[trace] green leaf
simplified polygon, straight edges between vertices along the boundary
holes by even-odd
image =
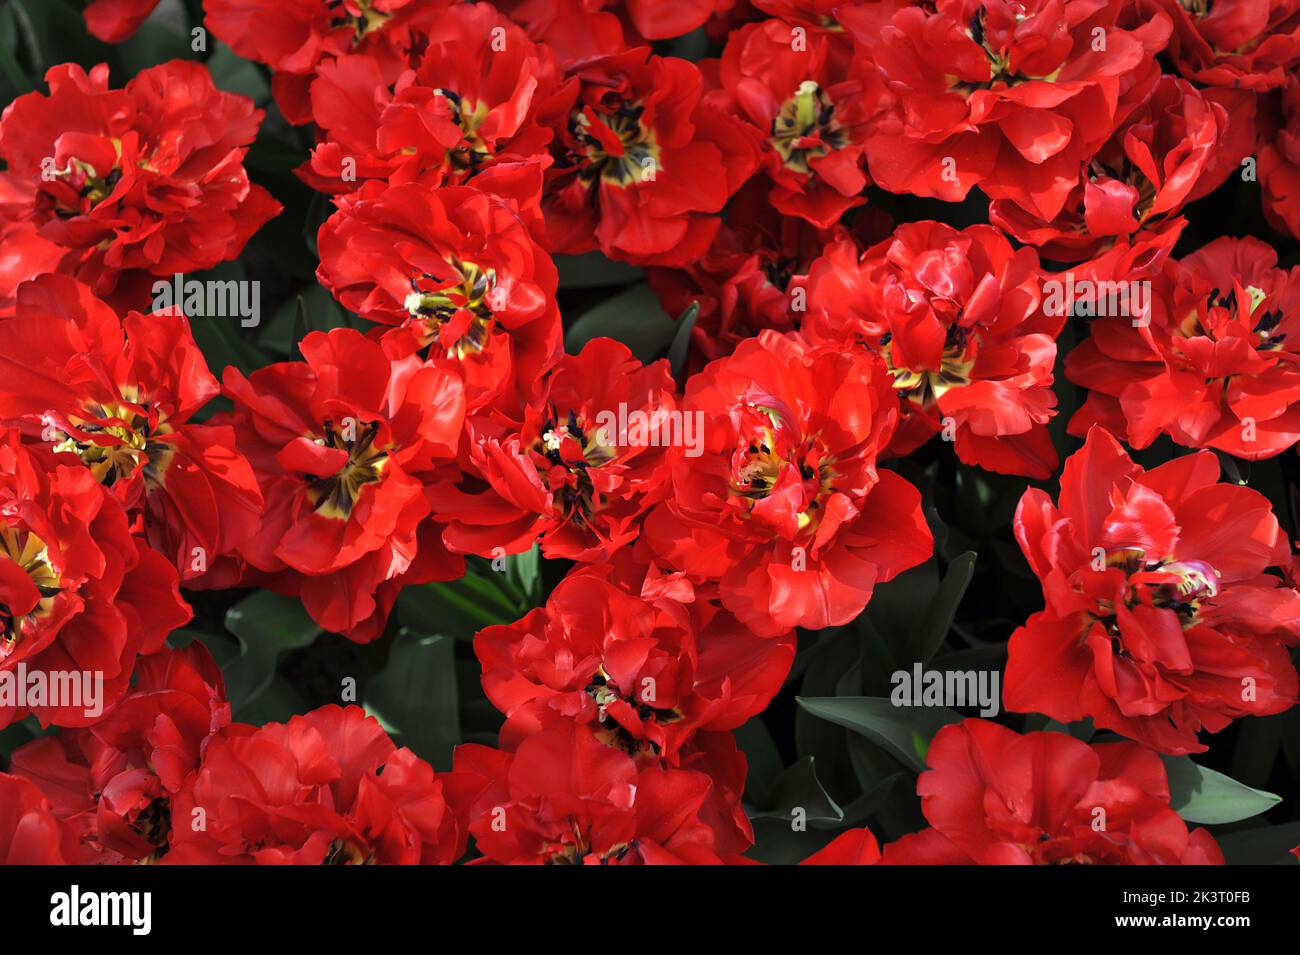
[[[734,731],[736,742],[748,761],[748,772],[746,778],[746,792],[765,797],[783,770],[783,764],[774,740],[760,716],[754,716]]]
[[[668,351],[668,357],[673,377],[683,388],[685,383],[685,369],[690,347],[691,334],[700,313],[699,302],[693,302],[677,320],[677,330]]]
[[[34,84],[17,60],[19,29],[16,8],[8,5],[0,7],[0,68],[9,82],[20,95],[34,90]]]
[[[853,826],[861,825],[864,820],[886,808],[894,795],[896,787],[907,800],[914,801],[914,785],[910,776],[901,771],[887,776],[870,789],[845,806],[843,824]]]
[[[909,658],[909,647],[914,641],[913,635],[923,618],[923,609],[932,603],[941,584],[937,561],[931,559],[900,574],[892,580],[876,588],[866,610],[854,623],[854,629],[862,629],[867,623],[882,640],[890,656],[889,672],[908,666],[915,661]]]
[[[503,591],[500,584],[478,574],[471,572],[457,581],[406,587],[400,592],[396,605],[397,614],[401,625],[421,635],[443,635],[465,640],[472,639],[476,632],[484,627],[515,621],[521,614],[516,597]]]
[[[796,697],[798,704],[809,713],[869,738],[884,747],[908,766],[917,771],[925,769],[925,752],[933,735],[943,726],[961,721],[961,715],[951,709],[940,707],[897,707],[887,698],[859,697],[834,697],[810,698]]]
[[[0,729],[0,768],[7,768],[9,760],[15,750],[29,742],[45,734],[35,717],[30,716],[23,720],[12,724],[4,729]]]
[[[598,251],[576,256],[558,255],[554,257],[558,272],[560,289],[579,289],[600,288],[635,283],[643,280],[644,274],[642,269],[624,263],[611,260]]]
[[[781,819],[792,823],[796,818],[796,812],[802,809],[804,821],[840,824],[844,817],[844,812],[826,791],[817,777],[813,756],[806,756],[781,774],[775,782],[759,807],[749,813],[752,819]]]
[[[246,375],[268,363],[267,357],[258,349],[240,337],[238,321],[234,319],[197,317],[190,320],[192,333],[213,375],[220,379],[225,368],[232,365]]]
[[[600,337],[613,338],[625,344],[640,361],[647,363],[663,355],[673,340],[677,327],[662,309],[656,295],[647,283],[640,283],[598,304],[577,319],[565,335],[565,349],[571,354],[578,354],[589,340]]]
[[[333,212],[334,208],[328,197],[320,193],[315,193],[310,201],[307,211],[302,233],[304,239],[312,256],[318,258],[317,238],[321,227]]]
[[[245,159],[245,167],[269,176],[295,179],[292,171],[308,159],[309,153],[297,144],[289,141],[264,126],[250,147]],[[322,204],[318,205],[313,196],[309,219],[310,235],[306,226],[301,234],[310,249],[312,259],[316,259],[315,236],[321,222],[319,217],[321,210],[329,208]]]
[[[541,560],[540,547],[535,543],[530,550],[505,557],[503,570],[506,582],[518,595],[520,613],[539,605],[541,601]]]
[[[408,747],[439,770],[450,769],[453,748],[461,739],[453,639],[440,636],[424,636],[404,631],[396,638],[385,669],[371,679],[365,690],[365,709],[378,717],[394,736],[398,744]]]
[[[241,708],[238,718],[241,722],[259,726],[272,722],[284,723],[296,715],[305,713],[311,708],[293,684],[281,674],[276,673],[265,688],[250,702]]]
[[[240,640],[242,653],[224,669],[229,699],[237,712],[264,691],[272,681],[279,658],[285,652],[310,645],[322,631],[310,617],[297,599],[280,596],[269,591],[257,591],[228,610],[225,619],[226,628]]]
[[[847,733],[844,728],[822,719],[799,707],[795,712],[795,757],[817,756],[821,779],[838,783],[837,791],[844,791],[854,780],[848,753]],[[855,665],[861,656],[859,641],[845,639],[846,633],[827,634],[824,630],[821,635],[827,648],[811,658],[799,686],[798,694],[810,698],[835,697],[838,685],[844,673]]]
[[[1198,765],[1186,756],[1173,757],[1163,756],[1168,775],[1172,807],[1186,821],[1203,824],[1222,824],[1240,821],[1263,813],[1281,801],[1279,796],[1249,787],[1225,775]]]
[[[929,601],[919,624],[909,637],[906,658],[910,661],[929,662],[942,646],[951,629],[957,610],[973,576],[977,555],[972,550],[961,554],[951,562],[933,598]]]
[[[216,86],[221,90],[246,96],[259,104],[265,102],[270,95],[270,86],[255,64],[238,56],[229,46],[218,41],[214,51],[207,61],[207,65]]]
[[[293,345],[299,343],[307,334],[317,331],[325,332],[349,326],[349,315],[327,290],[318,285],[305,288],[297,297],[295,302],[294,333]]]
[[[256,328],[242,328],[240,316],[205,315],[202,311],[192,315],[187,308],[192,333],[214,376],[220,378],[225,367],[233,366],[246,374],[267,364],[270,358],[248,339],[257,332]],[[223,263],[208,271],[185,276],[185,281],[214,282],[246,281],[247,277],[242,264],[236,261]]]
[[[188,34],[183,36],[174,30],[155,22],[150,21],[142,24],[136,32],[116,46],[116,53],[123,66],[132,76],[144,70],[175,59],[189,59],[194,56]],[[124,83],[126,78],[119,77],[117,85]]]
[[[102,62],[107,62],[115,57],[114,48],[95,38],[86,30],[82,11],[64,0],[8,0],[5,6],[14,5],[18,24],[29,53],[34,75],[43,77],[50,66],[66,62],[77,62],[87,67]],[[110,85],[120,88],[128,79],[120,68],[112,70],[114,82]]]
[[[1232,762],[1228,769],[1232,777],[1248,785],[1262,785],[1267,783],[1282,747],[1283,733],[1283,714],[1264,717],[1250,717],[1241,721],[1235,744]]]
[[[656,52],[666,56],[671,56],[696,62],[707,58],[710,54],[711,45],[707,30],[702,27],[691,32],[658,42],[655,46]]]
[[[311,331],[325,331],[349,325],[349,315],[322,286],[314,284],[301,289],[296,295],[290,295],[286,300],[262,326],[258,342],[261,347],[294,359],[298,359],[297,343]]]
[[[763,818],[754,820],[753,825],[755,843],[744,855],[766,865],[795,865],[826,846],[838,835],[837,827],[810,827],[802,832],[792,829],[789,818],[784,820]]]
[[[941,655],[933,661],[933,668],[945,670],[997,670],[1005,667],[1007,658],[1007,643],[997,643],[968,648]]]
[[[914,729],[911,734],[913,751],[921,768],[925,766],[929,745],[929,739]]]
[[[223,668],[240,655],[240,645],[238,641],[227,636],[216,635],[189,628],[179,628],[168,635],[167,642],[173,649],[181,649],[194,642],[199,642],[205,645],[216,664]]]
[[[1267,825],[1218,836],[1218,840],[1228,865],[1300,864],[1290,849],[1300,844],[1300,821],[1275,826]]]

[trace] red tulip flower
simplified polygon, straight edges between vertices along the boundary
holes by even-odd
[[[539,541],[545,556],[590,561],[609,556],[638,537],[642,515],[666,493],[672,447],[703,438],[676,406],[674,386],[666,360],[643,366],[622,343],[600,337],[589,342],[578,356],[564,356],[543,383],[540,397],[525,410],[522,422],[479,420],[469,425],[468,476],[437,493],[437,516],[449,524],[443,538],[452,551],[495,557],[526,551]]]
[[[1300,438],[1300,320],[1300,268],[1278,269],[1276,250],[1258,239],[1223,237],[1176,262],[1167,260],[1150,284],[1150,314],[1147,320],[1111,315],[1092,320],[1089,336],[1067,356],[1066,373],[1069,380],[1090,389],[1086,402],[1070,423],[1070,432],[1081,435],[1097,423],[1142,449],[1163,433],[1185,447],[1218,449],[1249,460],[1269,458],[1290,449]]]
[[[3,273],[9,278],[0,290],[0,310],[11,304],[17,282],[51,270],[79,278],[122,310],[146,308],[153,277],[200,271],[237,257],[253,234],[282,208],[265,189],[250,182],[242,162],[264,116],[247,97],[219,91],[203,64],[177,60],[141,71],[120,90],[109,89],[107,65],[100,64],[87,75],[78,65],[53,66],[46,75],[50,95],[34,92],[12,101],[0,120],[0,156],[7,165],[0,192],[22,200],[0,205],[6,229],[32,228],[39,241],[19,249],[21,262],[10,263]],[[57,248],[58,261],[52,269],[48,257]]]
[[[68,464],[47,449],[25,446],[13,430],[0,435],[0,669],[9,681],[29,685],[33,676],[40,675],[48,687],[78,685],[81,693],[61,692],[0,706],[0,728],[32,714],[44,725],[85,726],[95,722],[128,691],[138,656],[157,652],[170,632],[190,620],[192,611],[179,594],[177,572],[166,559],[133,535],[121,503],[79,462]]]
[[[954,444],[959,459],[994,471],[1047,478],[1058,462],[1046,429],[1056,402],[1052,387],[1057,337],[1067,316],[1045,310],[1038,256],[1030,249],[1015,250],[995,228],[978,225],[959,231],[942,223],[929,221],[900,225],[891,236],[860,254],[852,241],[834,242],[810,268],[807,282],[809,312],[804,324],[807,336],[827,345],[864,346],[885,361],[902,413],[902,423],[888,450],[906,455],[938,432]]]
[[[236,449],[235,431],[227,425],[196,423],[193,418],[220,390],[192,336],[188,321],[176,311],[152,314],[129,313],[123,320],[79,282],[50,274],[25,285],[19,293],[16,317],[0,324],[0,416],[23,428],[26,435],[57,453],[61,462],[80,463],[118,498],[131,515],[143,522],[143,534],[149,545],[173,563],[188,587],[230,586],[237,576],[232,553],[257,530],[263,502],[250,464]]]
[[[360,707],[328,705],[281,723],[231,726],[210,741],[200,766],[175,801],[174,842],[163,862],[176,864],[449,865],[464,854],[466,834],[462,804],[478,787],[474,780],[467,787],[452,774],[440,775],[408,749],[398,749],[373,717],[368,717]]]
[[[1213,837],[1204,829],[1191,830],[1169,806],[1170,797],[1165,767],[1157,755],[1131,742],[1090,745],[1061,733],[1035,732],[1023,736],[990,721],[972,719],[940,729],[926,753],[929,769],[918,778],[917,790],[930,827],[885,846],[883,861],[887,865],[1034,865],[1057,864],[1161,865],[1222,865],[1223,856]]]
[[[172,838],[174,798],[198,768],[210,736],[231,722],[221,673],[202,643],[194,642],[183,650],[166,649],[139,660],[136,685],[103,719],[90,726],[36,739],[13,752],[11,771],[34,782],[47,796],[57,817],[68,822],[78,831],[88,860],[98,864],[157,862],[168,853]]]
[[[557,361],[562,350],[560,316],[555,300],[557,270],[533,236],[517,198],[535,203],[540,182],[535,166],[494,179],[492,188],[509,186],[508,197],[468,186],[433,189],[416,183],[389,187],[375,181],[338,200],[339,209],[321,228],[319,238],[321,261],[317,276],[347,310],[393,329],[384,335],[385,351],[395,359],[418,353],[457,364],[464,376],[469,410],[475,412],[492,408],[517,418],[536,398],[543,374]]]
[[[872,127],[865,145],[872,178],[886,190],[958,201],[977,185],[992,198],[1013,201],[1048,222],[1060,213],[1077,182],[1080,167],[1087,164],[1128,113],[1143,103],[1160,74],[1154,55],[1164,48],[1171,30],[1169,18],[1161,13],[1130,27],[1127,0],[1037,0],[1019,5],[940,0],[932,5],[868,5],[839,9],[836,14],[860,43],[893,97],[890,105]]]
[[[589,567],[571,573],[553,592],[545,605],[515,623],[483,629],[474,638],[486,695],[508,718],[500,740],[509,749],[553,722],[567,720],[591,727],[601,739],[634,755],[650,751],[677,766],[683,745],[702,730],[732,730],[763,709],[780,688],[794,657],[794,634],[770,640],[757,640],[726,614],[715,615],[709,626],[697,628],[694,616],[674,601],[652,601],[626,593],[603,579],[600,569]]]
[[[714,362],[689,380],[682,412],[702,415],[703,444],[697,457],[679,452],[673,465],[671,492],[646,520],[646,540],[664,564],[696,580],[716,583],[722,605],[758,635],[776,635],[797,626],[813,629],[847,623],[863,610],[875,585],[928,558],[933,544],[915,488],[893,472],[876,468],[877,455],[890,439],[898,418],[897,403],[885,366],[870,352],[809,344],[800,337],[769,332],[741,344],[731,356]]]
[[[1064,723],[1090,717],[1098,727],[1114,730],[1159,751],[1176,755],[1206,750],[1196,737],[1201,728],[1216,733],[1239,717],[1280,713],[1297,702],[1297,677],[1288,649],[1300,641],[1300,594],[1267,570],[1290,563],[1289,547],[1267,498],[1245,486],[1218,482],[1219,462],[1209,451],[1186,455],[1148,471],[1135,464],[1108,432],[1093,427],[1082,449],[1066,461],[1057,505],[1038,488],[1025,491],[1015,517],[1016,537],[1043,589],[1046,607],[1011,635],[1004,691],[1005,706],[1015,711],[1044,713]]]
[[[258,580],[278,592],[300,596],[307,610],[322,627],[365,643],[380,636],[398,591],[406,584],[453,579],[463,574],[463,562],[443,549],[438,528],[427,520],[432,506],[424,479],[454,457],[464,420],[464,385],[456,369],[445,361],[425,362],[414,356],[391,362],[378,344],[349,328],[310,334],[298,344],[306,361],[271,364],[246,377],[232,366],[225,372],[224,391],[236,405],[234,423],[242,451],[252,463],[265,501],[265,513],[257,533],[239,549]]]

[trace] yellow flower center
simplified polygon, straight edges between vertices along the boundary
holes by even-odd
[[[307,494],[317,513],[326,518],[344,520],[349,518],[364,486],[377,483],[383,478],[388,460],[388,451],[375,446],[374,441],[378,428],[376,423],[361,424],[346,418],[340,427],[330,420],[325,422],[322,435],[312,438],[316,443],[326,447],[342,449],[348,451],[348,460],[338,472],[328,477],[307,476]]]
[[[0,660],[9,655],[22,637],[24,627],[27,623],[49,614],[55,599],[62,589],[61,579],[51,562],[45,542],[34,533],[15,527],[0,528],[0,558],[8,558],[18,565],[30,578],[41,595],[37,605],[28,613],[18,617],[9,607],[0,602]]]
[[[495,269],[485,269],[474,263],[455,260],[448,263],[459,273],[459,280],[438,288],[423,288],[435,282],[428,274],[411,280],[412,291],[404,302],[409,314],[423,325],[420,340],[421,347],[427,347],[441,341],[445,356],[459,359],[482,352],[487,346],[494,323],[491,302],[497,288]]]

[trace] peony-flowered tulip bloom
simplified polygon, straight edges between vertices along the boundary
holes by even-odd
[[[599,569],[590,567],[572,573],[554,590],[547,603],[515,623],[487,628],[475,635],[474,647],[483,670],[483,685],[488,698],[509,717],[501,735],[502,745],[511,748],[553,721],[568,720],[591,727],[600,738],[635,755],[647,749],[677,765],[683,745],[701,731],[734,729],[764,708],[779,689],[794,658],[793,634],[770,640],[756,639],[725,613],[715,615],[707,626],[697,627],[696,617],[676,601],[653,601],[628,594],[605,580]]]
[[[136,685],[113,709],[93,725],[34,740],[13,752],[11,771],[35,783],[49,799],[55,816],[70,823],[79,835],[86,858],[96,864],[151,863],[163,859],[172,844],[173,799],[198,769],[209,738],[231,722],[222,675],[203,644],[196,642],[181,650],[166,649],[139,660]]]
[[[194,422],[193,417],[220,390],[193,338],[187,320],[175,311],[148,315],[132,312],[122,320],[79,281],[51,274],[22,286],[14,319],[0,323],[0,417],[21,428],[27,436],[57,453],[61,462],[79,462],[119,499],[132,517],[141,519],[146,542],[173,563],[187,587],[231,586],[239,575],[232,554],[256,531],[263,502],[250,464],[236,449],[235,431],[228,425]]]
[[[567,113],[577,86],[574,80],[561,89],[559,69],[549,48],[534,45],[522,29],[486,3],[455,5],[428,28],[426,44],[418,68],[405,71],[394,81],[387,80],[377,59],[352,53],[321,63],[311,86],[312,116],[323,134],[309,161],[298,172],[314,188],[334,194],[351,191],[370,178],[384,179],[392,183],[461,184],[497,165],[529,161],[544,155],[552,137],[552,127]]]
[[[714,362],[691,378],[681,407],[686,415],[702,414],[702,452],[695,457],[678,452],[672,467],[671,492],[646,518],[646,541],[663,563],[697,581],[716,582],[722,605],[758,635],[776,635],[797,626],[815,629],[849,622],[866,606],[875,585],[928,558],[933,542],[921,512],[919,491],[892,471],[876,468],[877,456],[892,436],[898,419],[897,401],[885,365],[868,351],[811,345],[797,336],[767,332],[742,344],[731,356]]]
[[[365,643],[381,635],[397,593],[404,584],[452,579],[463,574],[463,561],[444,550],[438,529],[430,520],[430,493],[420,474],[432,475],[455,456],[465,413],[464,385],[456,368],[446,361],[427,362],[413,356],[391,362],[378,344],[347,328],[309,334],[299,345],[305,361],[273,364],[245,376],[232,366],[225,371],[224,392],[235,404],[234,424],[242,451],[253,465],[266,506],[258,531],[238,549],[255,577],[276,592],[300,596],[307,610],[322,627]]]
[[[513,753],[470,743],[456,748],[455,774],[482,778],[484,785],[468,814],[476,847],[490,863],[507,864],[657,865],[672,864],[721,864],[727,860],[718,852],[718,836],[706,812],[714,782],[706,772],[638,764],[631,756],[600,741],[588,728],[565,720],[527,737]]]
[[[454,774],[439,774],[407,748],[397,748],[377,721],[359,707],[327,705],[283,723],[268,723],[258,728],[236,723],[210,739],[201,765],[174,800],[176,818],[192,820],[201,809],[204,826],[176,826],[172,847],[162,861],[170,864],[447,865],[464,855],[466,834],[459,800],[468,800],[478,788],[477,781],[459,782]]]
[[[1094,426],[1081,450],[1066,461],[1057,505],[1039,488],[1025,491],[1015,516],[1015,535],[1043,589],[1046,606],[1011,635],[1003,698],[1009,710],[1044,713],[1064,723],[1090,717],[1098,727],[1114,730],[1153,749],[1175,755],[1204,751],[1198,731],[1218,732],[1240,717],[1281,713],[1297,701],[1297,675],[1288,649],[1300,641],[1300,594],[1268,569],[1290,563],[1289,547],[1267,498],[1248,487],[1218,482],[1219,462],[1209,451],[1186,455],[1147,471],[1134,463],[1110,434]]]
[[[1043,220],[1011,199],[995,199],[990,206],[990,221],[1022,241],[1039,247],[1043,256],[1058,261],[1079,261],[1103,252],[1118,237],[1126,237],[1176,216],[1183,206],[1212,192],[1241,167],[1241,160],[1253,149],[1255,130],[1255,95],[1212,88],[1203,92],[1175,77],[1162,76],[1147,101],[1134,111],[1079,172],[1076,186],[1056,219]]]
[[[192,612],[179,593],[177,572],[166,559],[131,533],[128,517],[117,498],[79,461],[69,465],[47,448],[23,445],[16,430],[0,434],[0,667],[10,688],[30,685],[34,675],[51,691],[39,696],[12,699],[0,704],[0,728],[32,714],[44,725],[85,726],[95,722],[128,691],[138,656],[158,652],[170,631],[188,622]]]
[[[758,149],[750,130],[702,98],[704,83],[700,68],[687,60],[652,55],[646,47],[586,59],[571,69],[580,84],[575,103],[554,137],[543,199],[547,248],[554,253],[575,254],[599,249],[609,257],[643,265],[679,266],[700,257],[722,224],[717,213],[754,171]]]
[[[1134,448],[1145,448],[1162,433],[1185,447],[1218,449],[1254,461],[1288,451],[1300,438],[1300,372],[1295,365],[1300,342],[1300,268],[1279,269],[1275,249],[1256,239],[1223,237],[1177,261],[1167,260],[1150,284],[1149,316],[1108,315],[1092,320],[1089,337],[1067,356],[1066,376],[1090,390],[1086,402],[1070,422],[1070,433],[1082,435],[1095,423],[1126,439]]]
[[[1300,62],[1300,5],[1291,0],[1175,0],[1140,0],[1139,9],[1144,16],[1167,15],[1175,26],[1169,44],[1169,55],[1182,76],[1201,85],[1260,91],[1282,86]]]
[[[960,201],[976,184],[991,198],[1013,201],[1048,222],[1057,217],[1077,182],[1080,167],[1087,164],[1127,115],[1144,101],[1161,74],[1154,57],[1167,43],[1172,28],[1167,14],[1156,13],[1143,23],[1128,25],[1129,0],[1036,0],[1017,4],[940,0],[930,5],[887,4],[843,8],[836,13],[862,46],[892,95],[892,102],[871,128],[865,146],[872,179],[887,190]]]
[[[219,91],[203,64],[176,60],[140,72],[120,90],[109,89],[108,67],[102,63],[88,73],[71,63],[50,68],[46,76],[50,95],[34,92],[11,102],[0,119],[0,156],[7,164],[0,193],[22,201],[0,203],[6,221],[0,232],[29,227],[40,240],[4,270],[7,280],[0,290],[0,314],[10,313],[17,283],[50,269],[80,279],[122,311],[148,307],[153,277],[200,271],[237,257],[253,234],[282,208],[263,187],[250,182],[242,162],[264,116],[247,97]],[[53,248],[60,252],[54,269],[46,262]]]
[[[847,210],[865,203],[862,194],[869,182],[865,169],[864,145],[868,122],[881,107],[882,89],[876,71],[836,54],[836,36],[789,25],[777,19],[746,26],[730,38],[719,65],[720,81],[737,114],[753,126],[762,143],[763,173],[772,181],[771,205],[782,214],[803,218],[817,228],[830,228]]]
[[[437,517],[448,523],[443,540],[455,552],[495,556],[526,551],[539,541],[544,555],[590,561],[609,556],[638,537],[641,516],[666,493],[672,448],[703,440],[695,420],[677,410],[673,383],[666,360],[643,366],[622,343],[600,337],[589,342],[578,356],[565,356],[545,380],[541,394],[519,423],[483,420],[470,423],[466,477],[437,493]]]
[[[518,419],[536,398],[544,374],[558,359],[562,349],[560,316],[555,300],[557,273],[553,263],[534,238],[518,201],[468,186],[434,189],[418,184],[390,186],[375,181],[338,200],[339,210],[321,227],[319,279],[349,311],[393,329],[383,335],[385,351],[396,360],[416,353],[456,364],[463,375],[470,412],[498,411]],[[521,177],[513,176],[535,200],[540,181],[535,166]]]
[[[917,788],[924,814],[932,827],[884,846],[884,865],[1036,865],[1065,864],[1142,865],[1222,865],[1222,851],[1206,829],[1190,830],[1169,805],[1169,789],[1164,765],[1156,754],[1130,742],[1091,745],[1061,733],[1039,732],[1022,735],[986,720],[971,719],[940,729],[926,752],[929,769],[918,778]]]
[[[803,324],[807,337],[828,345],[863,346],[883,359],[902,410],[902,420],[888,452],[905,455],[939,432],[952,441],[959,459],[994,471],[1047,478],[1058,462],[1045,426],[1054,413],[1053,370],[1057,339],[1067,315],[1045,308],[1038,258],[1032,249],[1015,250],[997,230],[980,224],[960,231],[942,223],[929,221],[901,225],[892,236],[861,253],[852,241],[834,242],[810,268],[807,281],[809,312]]]

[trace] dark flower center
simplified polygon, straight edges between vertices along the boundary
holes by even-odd
[[[651,180],[656,173],[659,160],[659,150],[652,130],[642,123],[644,107],[637,103],[622,102],[612,108],[584,106],[570,115],[569,132],[578,145],[579,179],[588,185],[599,179],[616,186],[626,186],[633,182]]]
[[[367,865],[374,864],[374,853],[367,854],[352,842],[344,839],[336,839],[330,845],[326,855],[320,864],[330,866],[359,865]]]
[[[0,661],[9,655],[23,636],[23,629],[28,623],[49,614],[57,595],[63,590],[60,576],[51,563],[46,543],[35,534],[15,526],[0,529],[0,559],[8,558],[28,575],[41,596],[36,605],[29,613],[18,615],[7,605],[0,601]]]
[[[336,474],[328,477],[306,476],[308,497],[318,514],[328,518],[345,520],[349,517],[364,487],[382,480],[388,460],[388,452],[373,445],[379,426],[373,422],[368,424],[352,423],[341,428],[332,421],[325,421],[322,436],[312,439],[325,447],[343,449],[348,452],[348,460]]]
[[[769,140],[787,168],[806,175],[811,172],[810,163],[845,145],[848,140],[847,134],[835,117],[835,107],[815,81],[806,79],[800,85],[794,96],[784,102],[773,121]]]
[[[69,416],[68,423],[76,433],[56,430],[52,444],[56,452],[74,454],[89,467],[96,480],[108,487],[114,486],[118,480],[131,478],[140,468],[148,487],[162,487],[174,452],[172,444],[159,438],[174,432],[162,411],[136,400],[137,394],[134,389],[123,389],[123,401],[112,404],[88,403],[84,415]]]
[[[1108,162],[1096,157],[1090,162],[1088,172],[1089,180],[1094,183],[1100,178],[1109,178],[1133,187],[1137,193],[1133,213],[1139,222],[1145,220],[1153,207],[1157,192],[1153,182],[1125,156],[1119,157],[1117,166],[1114,157]]]
[[[460,144],[447,151],[446,158],[447,165],[457,172],[472,172],[486,159],[491,158],[492,150],[479,135],[479,128],[489,113],[488,104],[481,102],[469,108],[460,95],[452,90],[438,88],[434,91],[450,104],[454,120],[464,134]]]
[[[587,469],[602,466],[616,457],[616,449],[608,444],[600,428],[591,427],[571,410],[562,418],[552,405],[529,452],[544,482],[553,494],[554,504],[565,522],[571,519],[585,524],[589,516],[600,507],[596,489]]]
[[[1253,332],[1253,345],[1257,351],[1277,351],[1286,348],[1287,333],[1280,329],[1286,316],[1282,309],[1262,307],[1268,302],[1268,293],[1255,286],[1246,286],[1244,290],[1249,300],[1240,301],[1235,286],[1223,294],[1217,286],[1209,292],[1204,307],[1191,310],[1179,325],[1178,332],[1185,338],[1205,335],[1221,341]]]
[[[949,390],[969,384],[975,362],[969,330],[957,325],[951,325],[946,335],[945,345],[938,368],[913,368],[895,364],[891,335],[881,336],[880,353],[893,380],[893,386],[902,398],[915,402],[925,408],[931,407]]]
[[[566,838],[549,844],[543,850],[546,865],[582,865],[586,856],[590,854],[589,839],[576,819],[569,817],[569,821],[573,834],[572,842]],[[614,845],[599,856],[599,864],[604,865],[620,860],[628,853],[637,849],[637,840],[633,839],[628,842]]]
[[[958,81],[954,75],[949,77],[950,89],[959,92],[967,97],[977,90],[999,89],[1018,85],[1035,80],[1055,82],[1060,71],[1060,67],[1046,76],[1028,76],[1020,73],[1012,67],[1010,54],[1005,47],[1005,40],[999,41],[989,36],[985,21],[985,10],[982,6],[974,12],[966,33],[983,50],[989,63],[989,78],[984,81]],[[1024,8],[1016,4],[1016,22],[1024,21],[1028,15]]]
[[[332,16],[329,22],[330,28],[349,27],[354,33],[353,43],[358,42],[374,31],[379,30],[391,19],[391,15],[373,8],[372,0],[352,0],[359,12],[356,16],[349,11],[346,0],[326,0]]]
[[[1197,624],[1204,602],[1218,595],[1220,576],[1207,562],[1195,560],[1176,561],[1167,558],[1147,562],[1143,551],[1136,549],[1125,549],[1108,553],[1105,566],[1122,569],[1128,578],[1123,601],[1128,608],[1144,605],[1171,611],[1176,615],[1184,630]],[[1116,654],[1125,658],[1130,655],[1124,646],[1114,603],[1110,600],[1101,599],[1091,610],[1091,617],[1102,623],[1111,637]]]
[[[464,359],[467,355],[480,353],[486,348],[494,325],[491,303],[497,284],[495,269],[481,267],[475,263],[456,260],[449,263],[458,276],[444,283],[425,273],[411,280],[412,291],[404,302],[411,317],[424,325],[420,335],[421,348],[438,342],[446,357]]]
[[[596,731],[597,737],[607,745],[634,756],[645,749],[656,754],[659,748],[651,741],[637,739],[624,727],[615,720],[607,717],[603,708],[616,701],[625,701],[636,711],[638,718],[644,722],[653,721],[663,726],[683,719],[676,709],[654,707],[635,692],[617,686],[602,665],[592,677],[585,691],[601,709],[599,717],[599,726]]]
[[[153,854],[140,860],[140,864],[152,864],[162,858],[169,849],[169,839],[171,831],[171,805],[166,797],[156,797],[140,811],[131,825],[132,829],[157,849]]]
[[[820,522],[822,502],[830,493],[834,477],[833,460],[816,436],[804,436],[786,415],[774,408],[754,404],[745,409],[747,418],[731,460],[729,488],[734,497],[747,502],[751,510],[756,503],[767,498],[784,482],[798,482],[802,494],[798,515],[798,528],[801,533],[814,530]]]
[[[81,160],[72,158],[64,169],[53,171],[53,180],[48,182],[42,179],[43,202],[49,203],[43,207],[62,220],[87,214],[109,196],[122,178],[122,170],[115,167],[100,175],[92,165]],[[120,141],[113,139],[114,145],[120,150]]]

